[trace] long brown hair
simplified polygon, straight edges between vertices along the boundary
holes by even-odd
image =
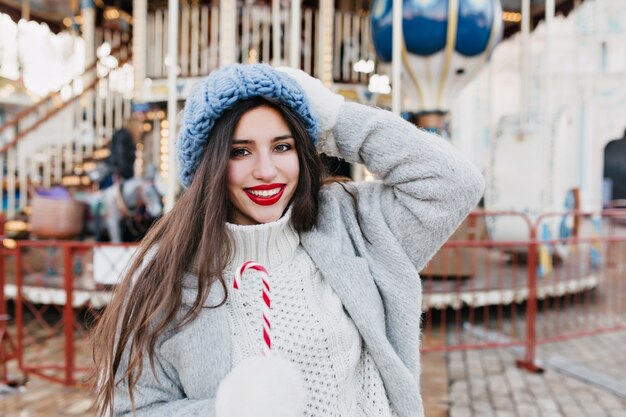
[[[113,414],[114,393],[117,383],[125,382],[134,408],[133,391],[143,371],[144,354],[148,355],[151,371],[155,373],[154,356],[157,339],[167,330],[180,328],[194,320],[201,310],[213,285],[218,284],[227,292],[223,272],[232,257],[232,246],[226,228],[229,207],[227,188],[227,168],[234,129],[245,112],[261,106],[269,106],[279,111],[285,120],[295,140],[300,168],[299,182],[292,200],[292,223],[297,231],[304,232],[314,228],[319,206],[319,192],[323,179],[322,165],[310,137],[298,115],[278,101],[264,98],[256,98],[239,102],[219,119],[212,130],[203,155],[189,188],[183,192],[173,209],[155,224],[143,240],[134,261],[92,333],[92,343],[96,370],[94,374],[98,415]],[[191,270],[197,278],[197,293],[194,302],[181,316],[183,276]],[[127,349],[128,363],[121,364],[123,352]],[[220,303],[207,308],[219,308],[226,300],[226,295]],[[116,376],[121,365],[125,371]]]

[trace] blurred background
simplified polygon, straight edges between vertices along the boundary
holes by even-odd
[[[301,68],[349,100],[388,109],[456,146],[483,171],[488,186],[480,203],[421,274],[423,293],[422,390],[428,416],[626,416],[626,368],[621,350],[626,338],[626,0],[269,0],[159,1],[135,0],[0,0],[0,183],[2,187],[3,246],[0,255],[0,414],[8,416],[93,415],[86,377],[92,369],[85,336],[104,308],[137,244],[155,220],[172,207],[179,193],[174,144],[184,101],[195,81],[226,64],[262,62]],[[358,180],[374,179],[364,167],[325,156],[328,171]]]

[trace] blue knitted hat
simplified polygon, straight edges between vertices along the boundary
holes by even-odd
[[[185,104],[182,125],[176,145],[178,156],[180,181],[185,187],[189,186],[205,149],[211,130],[219,118],[239,101],[260,96],[275,99],[286,105],[299,115],[315,145],[317,138],[319,120],[311,108],[304,92],[295,80],[265,64],[254,64],[250,65],[234,64],[215,71],[195,85]]]

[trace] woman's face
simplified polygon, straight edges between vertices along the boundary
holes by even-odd
[[[267,105],[252,109],[243,115],[235,128],[228,165],[228,189],[230,205],[229,222],[244,225],[262,224],[276,221],[282,216],[293,196],[298,184],[299,172],[299,163],[295,141],[288,126],[279,112]]]

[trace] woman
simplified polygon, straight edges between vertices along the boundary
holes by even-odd
[[[234,65],[213,72],[187,99],[178,145],[181,181],[187,188],[173,209],[149,233],[138,256],[94,333],[99,375],[97,391],[99,409],[120,415],[175,416],[424,416],[419,390],[420,270],[476,204],[484,187],[479,172],[444,140],[423,131],[387,111],[347,102],[301,71],[283,69],[279,71],[265,65]],[[261,271],[245,271],[238,290],[233,289],[233,274],[246,261],[256,261],[268,270],[272,287],[271,355],[283,360],[253,360],[262,354]],[[351,185],[324,181],[317,151],[365,166],[383,180]]]

